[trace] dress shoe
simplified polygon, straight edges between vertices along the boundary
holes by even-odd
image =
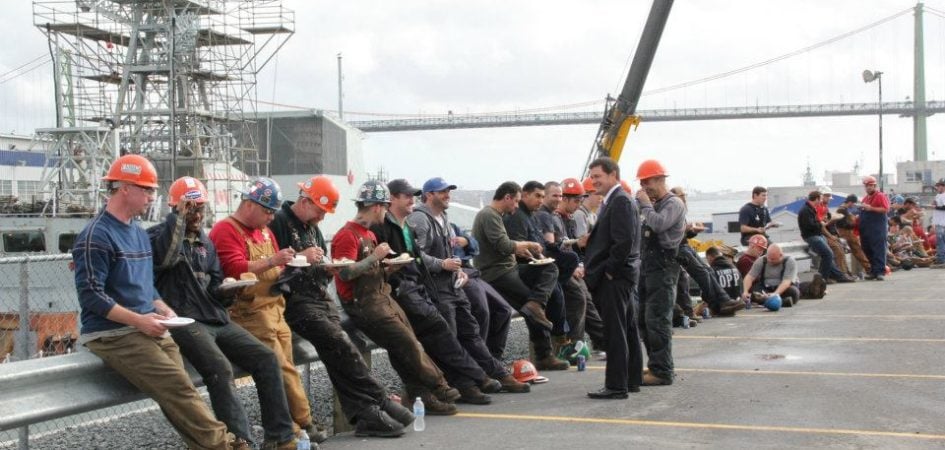
[[[640,390],[640,386],[636,385],[631,385],[629,386],[628,387],[628,392],[631,393],[639,393],[641,389]]]
[[[497,381],[501,384],[501,392],[516,393],[526,393],[530,392],[530,385],[526,383],[522,383],[517,380],[510,374],[509,374]]]
[[[355,436],[362,437],[398,437],[404,434],[404,425],[390,416],[376,405],[372,405],[358,413],[355,429]]]
[[[730,300],[720,303],[719,312],[721,315],[730,316],[735,314],[735,312],[744,309],[746,305],[744,302],[730,299]]]
[[[524,316],[530,319],[539,325],[549,330],[553,329],[553,325],[551,321],[547,319],[543,307],[537,302],[532,300],[528,302],[518,311]]]
[[[503,386],[500,381],[492,378],[488,378],[480,384],[479,387],[482,392],[488,394],[497,393],[501,391]]]
[[[606,388],[601,388],[600,390],[586,393],[588,397],[594,399],[628,399],[628,392],[621,390],[614,390]]]
[[[461,396],[456,402],[463,403],[481,405],[491,404],[491,397],[483,393],[477,386],[473,385],[459,389]]]
[[[541,359],[534,362],[534,364],[537,370],[546,370],[550,371],[561,370],[567,370],[570,366],[568,362],[557,358],[553,355],[549,355]]]
[[[643,375],[643,386],[657,386],[672,385],[672,379],[667,379],[661,378],[656,376],[648,372]]]
[[[406,427],[414,422],[415,418],[411,410],[399,403],[386,398],[381,403],[380,408],[396,421]]]

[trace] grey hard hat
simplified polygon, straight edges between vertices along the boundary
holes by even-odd
[[[369,180],[361,185],[361,186],[358,190],[355,200],[357,202],[362,202],[366,204],[376,204],[378,203],[389,204],[391,199],[390,191],[385,184],[377,180]]]

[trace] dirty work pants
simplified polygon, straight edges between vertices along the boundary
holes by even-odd
[[[334,304],[330,300],[306,299],[301,301],[294,299],[287,303],[285,314],[286,320],[293,332],[310,342],[314,346],[336,392],[344,414],[349,423],[353,423],[358,414],[374,405],[379,405],[387,396],[387,392],[373,376],[360,352],[341,327],[339,314]]]
[[[136,331],[120,336],[104,337],[85,343],[86,347],[93,353],[103,359],[106,364],[147,395],[157,402],[165,416],[182,438],[190,449],[228,449],[226,426],[221,422],[216,420],[196,389],[183,367],[183,363],[178,347],[169,336],[154,338]]]
[[[641,313],[640,328],[648,357],[648,367],[653,375],[665,380],[672,380],[674,372],[672,352],[672,324],[673,306],[675,302],[677,281],[681,269],[675,257],[666,255],[659,251],[648,251],[645,255],[639,296]]]
[[[463,286],[463,290],[470,302],[471,311],[480,327],[480,335],[485,342],[491,354],[498,359],[502,359],[506,347],[513,309],[497,290],[477,276],[470,275],[468,282]],[[467,275],[471,271],[467,270]]]
[[[865,272],[869,273],[870,269],[870,263],[863,250],[860,239],[851,229],[844,229],[840,228],[838,232],[842,238],[846,241],[850,248],[853,256],[860,264],[863,268]]]
[[[226,424],[228,430],[238,437],[253,442],[251,429],[246,412],[236,390],[231,362],[252,376],[257,391],[265,440],[281,443],[292,438],[294,434],[293,427],[285,392],[279,362],[276,358],[274,352],[237,324],[231,322],[224,325],[213,325],[196,322],[185,327],[170,329],[171,334],[182,354],[200,374],[207,388],[213,410],[217,418]]]

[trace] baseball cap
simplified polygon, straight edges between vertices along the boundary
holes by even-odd
[[[858,199],[857,195],[854,194],[850,194],[845,198],[845,202],[848,202],[857,203],[859,199]]]
[[[420,190],[411,186],[407,180],[403,179],[396,179],[389,182],[387,186],[390,191],[392,195],[399,194],[404,194],[414,196],[418,196],[422,193]]]
[[[440,192],[446,190],[455,190],[458,186],[447,183],[442,177],[436,177],[428,180],[424,183],[422,191],[426,193],[433,192]]]

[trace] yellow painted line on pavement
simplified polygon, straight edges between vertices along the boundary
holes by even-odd
[[[579,417],[503,414],[473,413],[461,412],[456,417],[491,419],[556,422],[647,426],[658,427],[708,429],[747,431],[783,432],[792,433],[838,435],[871,436],[939,440],[945,440],[945,434],[936,434],[871,430],[837,429],[773,426],[746,425],[692,422],[682,422],[636,419],[594,418]]]
[[[815,341],[838,342],[897,342],[920,343],[945,343],[945,339],[917,338],[870,338],[848,337],[774,337],[752,336],[723,336],[701,335],[674,335],[672,340],[750,340],[757,341],[774,340],[797,341]]]
[[[810,376],[862,377],[863,378],[887,378],[928,380],[945,381],[945,375],[905,374],[875,373],[839,372],[797,371],[750,370],[742,369],[720,369],[698,368],[675,368],[674,371],[679,372],[708,373],[739,374],[768,375],[787,375]],[[588,365],[586,368],[596,370],[604,370],[606,366],[600,366],[596,365],[592,366]]]
[[[878,314],[794,314],[782,316],[775,314],[760,313],[762,314],[748,313],[739,315],[738,317],[757,318],[793,317],[816,318],[853,318],[876,319],[926,319],[945,320],[945,315],[900,315]]]

